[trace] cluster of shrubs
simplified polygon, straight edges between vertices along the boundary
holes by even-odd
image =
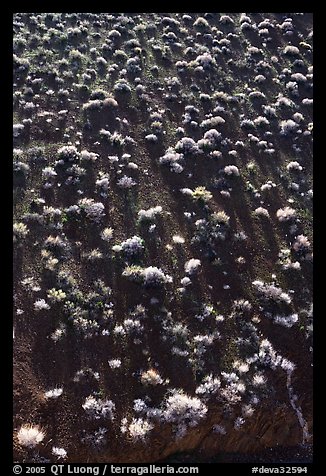
[[[191,14],[151,14],[151,20],[144,14],[16,14],[14,22],[14,106],[19,113],[13,125],[15,190],[23,194],[27,184],[40,183],[29,211],[14,219],[13,234],[14,245],[23,251],[33,244],[37,253],[40,247],[40,264],[49,283],[42,298],[41,279],[25,275],[20,284],[37,319],[56,319],[49,336],[50,345],[60,345],[60,340],[75,335],[80,346],[84,338],[113,339],[123,346],[138,345],[149,363],[133,374],[144,393],[159,392],[169,384],[144,347],[148,311],[139,305],[117,322],[111,290],[103,281],[92,279],[98,271],[114,279],[123,277],[144,287],[161,326],[160,341],[169,344],[169,355],[173,362],[180,359],[195,375],[201,375],[192,394],[180,388],[168,390],[158,407],[149,407],[150,397],[135,400],[133,409],[127,408],[119,429],[130,441],[143,443],[159,423],[171,424],[178,439],[207,418],[210,399],[217,400],[228,413],[235,406],[233,429],[239,431],[253,413],[266,389],[267,378],[263,369],[283,369],[290,377],[295,365],[275,351],[271,343],[260,335],[255,325],[263,317],[270,318],[273,323],[288,328],[301,324],[290,290],[286,292],[277,284],[257,279],[252,283],[259,307],[244,297],[231,302],[230,323],[234,319],[240,334],[234,341],[235,353],[242,356],[218,373],[207,372],[207,366],[223,334],[215,327],[225,319],[210,303],[198,304],[194,277],[211,262],[222,276],[228,276],[222,255],[233,256],[235,247],[245,254],[248,238],[242,231],[230,232],[239,218],[231,200],[246,184],[255,217],[286,224],[277,228],[285,234],[288,248],[281,249],[276,263],[280,272],[291,270],[301,271],[312,257],[310,235],[300,223],[300,204],[313,195],[304,173],[310,168],[304,154],[312,140],[313,124],[311,119],[313,67],[307,65],[311,58],[311,35],[304,36],[296,27],[296,13],[279,21],[276,16],[249,14]],[[132,207],[136,225],[127,239],[113,219],[116,188],[130,207],[135,205],[138,187],[144,193],[144,163],[151,163],[140,154],[158,150],[155,161],[176,173],[171,191],[179,190],[187,200],[183,218],[191,233],[174,234],[169,244],[165,225],[170,219],[169,204],[146,200],[147,208]],[[114,402],[99,392],[90,390],[80,407],[88,425],[99,426],[83,432],[81,441],[93,449],[101,449],[110,442],[108,422],[118,418],[118,410]],[[261,172],[280,160],[283,146],[289,150],[287,162],[277,171],[287,193],[294,197],[274,211],[273,200],[278,197],[279,179],[261,181]],[[37,425],[23,425],[16,433],[18,444],[29,449],[37,448],[45,439],[46,431]],[[144,261],[152,251],[144,238],[147,224],[149,231],[158,230],[156,266],[145,266]],[[74,384],[100,385],[100,372],[85,368],[75,373]],[[55,146],[25,147],[33,131],[59,138]],[[112,354],[107,362],[109,373],[127,369],[123,356]],[[183,298],[195,304],[196,312],[185,321],[178,315]],[[92,277],[88,285],[72,275],[76,272],[74,258]],[[266,55],[266,48],[276,34],[281,35],[282,47],[272,56]],[[45,401],[55,400],[63,395],[63,387],[51,387],[42,394]],[[67,459],[67,451],[55,443],[50,452],[56,460]],[[173,262],[173,276],[167,273],[161,261],[168,255]],[[129,119],[129,115],[146,118],[145,130]],[[222,200],[229,199],[224,211],[215,203],[216,190]],[[170,313],[165,307],[175,296],[179,305]],[[247,85],[239,81],[241,67],[248,71]],[[140,146],[143,138],[158,148],[142,150]],[[225,426],[213,425],[213,431],[221,435],[226,433]],[[140,155],[136,163],[130,160],[134,147]],[[236,263],[245,263],[247,259],[237,254]],[[173,290],[167,285],[176,282],[183,286]],[[150,289],[166,290],[163,307],[161,293]],[[207,285],[207,295],[214,291],[212,283]],[[296,401],[291,397],[291,405],[298,412]],[[152,192],[149,186],[146,191],[152,199]],[[223,290],[231,289],[224,281]],[[76,97],[82,106],[76,108]],[[27,34],[31,26],[35,33]],[[90,150],[82,148],[91,143]]]

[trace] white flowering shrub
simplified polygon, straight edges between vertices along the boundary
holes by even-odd
[[[69,174],[68,177],[65,182],[66,185],[74,184],[75,185],[80,183],[81,181],[81,177],[85,176],[86,174],[86,169],[76,164],[72,164],[71,166],[66,169],[67,174]],[[50,185],[52,186],[52,184],[47,183],[42,187]]]
[[[96,180],[95,185],[99,192],[102,197],[107,198],[109,189],[110,187],[110,178],[108,174],[104,172],[100,171],[98,175],[99,178]]]
[[[18,138],[23,132],[25,127],[24,124],[14,124],[13,127],[13,138]]]
[[[221,381],[218,377],[214,377],[211,373],[210,375],[205,376],[201,384],[196,388],[195,392],[197,395],[208,396],[212,395],[218,392],[221,385]]]
[[[96,419],[96,420],[101,418],[113,420],[114,418],[115,405],[112,400],[107,399],[103,400],[98,398],[98,399],[91,395],[89,395],[85,400],[82,406],[85,411],[87,415],[90,419]]]
[[[164,273],[161,269],[156,267],[151,266],[144,269],[142,274],[143,282],[145,286],[159,286],[167,283],[171,283],[172,281],[172,277],[168,275],[164,274]]]
[[[130,280],[138,283],[142,283],[143,279],[143,268],[140,266],[132,265],[126,267],[123,272],[122,275],[123,276]],[[121,251],[121,247],[119,245],[119,251]]]
[[[270,181],[268,181],[264,184],[262,185],[260,189],[264,192],[265,191],[271,190],[276,187],[276,184],[273,182],[269,180]]]
[[[80,156],[81,161],[85,161],[87,163],[93,163],[97,161],[99,157],[97,153],[87,151],[86,149],[85,149],[81,151]]]
[[[59,148],[57,152],[57,153],[59,160],[63,160],[65,162],[75,162],[79,160],[80,154],[75,146],[64,146],[60,148]]]
[[[278,256],[279,256],[278,264],[280,264],[283,269],[286,270],[299,270],[301,269],[301,265],[299,261],[292,262],[291,259],[291,250],[287,248],[282,248],[284,249],[281,249]]]
[[[265,385],[267,381],[266,377],[264,376],[262,372],[258,372],[254,374],[252,380],[252,385],[255,387],[260,387]]]
[[[289,96],[290,95],[293,97],[299,96],[299,91],[298,84],[294,81],[290,81],[286,84],[286,88],[289,92]]]
[[[121,359],[112,359],[108,361],[109,367],[112,369],[116,369],[121,367]]]
[[[244,374],[245,374],[250,371],[250,366],[247,362],[239,360],[237,360],[233,362],[233,367],[239,375]]]
[[[184,188],[180,189],[180,192],[185,195],[191,197],[193,196],[193,190],[189,188]]]
[[[233,19],[228,15],[221,15],[220,20],[219,18],[220,23],[224,24],[224,25],[226,24],[233,25],[234,23]]]
[[[297,123],[291,119],[287,119],[289,120],[285,120],[281,121],[280,126],[280,134],[284,136],[287,136],[291,134],[295,134],[297,131],[299,127]]]
[[[180,141],[179,140],[175,147],[176,152],[181,153],[185,155],[195,155],[199,153],[200,152],[196,142],[191,138],[187,137],[183,137]]]
[[[279,221],[282,222],[288,222],[293,221],[296,217],[296,211],[290,207],[286,206],[286,207],[277,210],[276,215]]]
[[[162,418],[165,422],[172,423],[177,425],[176,432],[176,437],[182,437],[186,434],[188,427],[196,427],[202,419],[206,417],[208,409],[204,403],[198,397],[190,397],[181,390],[174,390],[170,396],[166,399],[162,413]]]
[[[283,53],[284,55],[293,56],[298,56],[299,54],[300,53],[298,48],[292,45],[288,45],[283,49]]]
[[[221,211],[215,212],[212,216],[212,217],[217,223],[221,225],[228,226],[229,224],[230,218],[223,210],[219,210]]]
[[[131,92],[132,91],[130,86],[128,82],[124,79],[119,79],[115,84],[113,89],[115,93],[126,95],[129,95]]]
[[[29,230],[27,226],[23,223],[21,222],[17,222],[13,224],[13,243],[23,241],[27,236],[29,232]]]
[[[204,150],[211,150],[216,148],[221,141],[222,139],[222,134],[220,133],[215,129],[210,129],[204,133],[203,139],[198,141],[198,147],[202,148]],[[219,119],[217,118],[212,118],[211,120],[210,118],[210,123],[214,123],[213,119]],[[205,124],[204,126],[201,127],[205,127]]]
[[[202,186],[198,186],[192,191],[191,192],[191,198],[194,200],[201,202],[206,203],[213,198],[213,196],[211,192],[206,189],[206,187]]]
[[[58,447],[53,446],[51,451],[53,455],[59,459],[66,459],[67,457],[67,452],[64,448]]]
[[[275,107],[277,108],[288,109],[293,109],[294,107],[294,102],[289,98],[284,96],[280,93],[275,103]]]
[[[273,107],[269,105],[263,105],[262,108],[265,115],[271,118],[277,117],[276,109]]]
[[[162,165],[166,165],[170,167],[170,170],[176,173],[181,173],[184,169],[182,165],[179,163],[183,161],[183,154],[177,153],[172,147],[168,148],[163,156],[159,158],[159,163]]]
[[[100,325],[95,319],[91,319],[88,317],[88,313],[85,311],[81,311],[79,314],[75,313],[73,316],[73,325],[78,332],[79,333],[85,338],[90,338],[99,334],[100,330]]]
[[[63,391],[63,388],[56,387],[56,388],[49,390],[44,393],[44,397],[47,399],[55,399],[62,395]]]
[[[146,210],[142,209],[138,212],[138,218],[139,222],[150,222],[155,220],[158,215],[159,217],[162,213],[162,209],[163,210],[161,206],[154,206],[156,207],[152,207]]]
[[[45,434],[44,430],[40,429],[38,426],[28,425],[22,425],[17,434],[17,438],[20,445],[25,447],[32,448],[33,448],[43,441]]]
[[[303,167],[296,161],[292,161],[288,163],[286,167],[288,171],[292,172],[292,171],[296,172],[297,171],[302,171],[303,169]]]
[[[303,122],[304,122],[305,118],[304,117],[301,113],[297,112],[292,115],[294,116],[292,116],[296,123],[297,122],[299,124]]]
[[[143,268],[139,266],[129,266],[124,269],[123,274],[121,275],[131,280],[142,284],[149,287],[163,286],[165,284],[172,282],[172,277],[168,275],[164,274],[164,272],[159,268],[154,266],[150,266],[146,268]]]
[[[207,246],[208,250],[212,250],[214,246],[217,241],[223,241],[226,239],[227,233],[229,226],[229,221],[230,217],[223,211],[218,212],[214,212],[207,218],[196,220],[195,225],[195,233],[192,239],[192,242],[199,242],[204,244]]]
[[[272,284],[268,284],[260,280],[256,280],[252,283],[259,295],[264,299],[281,303],[289,304],[293,301],[290,295],[285,292],[279,287]]]
[[[130,257],[137,256],[143,253],[144,249],[144,240],[138,236],[134,236],[121,243],[121,247],[122,251],[126,256]]]
[[[67,250],[68,252],[69,249],[69,243],[66,237],[64,236],[62,237],[58,235],[57,236],[49,235],[46,239],[44,243],[44,247],[46,252],[48,253],[52,252],[60,256],[64,256]]]
[[[49,310],[50,308],[49,303],[48,305],[44,299],[39,299],[34,302],[34,310],[38,312],[44,310]]]
[[[262,207],[259,207],[255,209],[253,213],[257,216],[259,217],[270,218],[270,217],[269,213],[267,209]]]
[[[66,297],[66,293],[61,289],[57,289],[53,288],[49,290],[48,289],[47,296],[48,298],[51,302],[56,303],[63,301]]]
[[[258,116],[258,117],[254,119],[254,125],[258,127],[269,126],[270,122],[269,121],[266,117],[262,116]]]
[[[298,322],[298,314],[294,313],[294,314],[282,316],[283,315],[277,315],[273,317],[274,324],[275,323],[281,325],[288,328],[292,327],[292,326]]]
[[[81,211],[83,211],[88,219],[96,223],[99,223],[106,213],[104,212],[105,208],[102,202],[97,202],[93,199],[88,198],[84,198],[78,201],[78,205]]]
[[[197,56],[195,60],[197,64],[203,68],[204,70],[208,70],[214,68],[215,65],[216,67],[216,62],[214,58],[208,53],[204,53],[204,54]]]
[[[240,121],[240,127],[244,129],[250,130],[255,128],[254,122],[252,120],[248,119],[245,118]]]
[[[147,385],[152,385],[154,386],[162,384],[164,382],[160,375],[159,374],[155,369],[149,369],[149,370],[142,372],[141,375],[140,379],[142,384]]]
[[[233,305],[233,310],[238,313],[245,314],[247,314],[251,312],[252,311],[252,307],[251,303],[247,300],[243,299],[238,299],[240,300],[234,300]]]
[[[62,215],[62,211],[60,208],[56,208],[49,206],[44,206],[43,209],[43,215],[46,221],[46,222],[50,222],[58,220],[60,220],[60,219]]]
[[[42,169],[42,177],[47,180],[48,180],[57,176],[57,172],[55,171],[53,167],[49,166],[48,166]]]
[[[123,321],[123,327],[125,334],[138,334],[140,335],[144,329],[144,328],[141,323],[140,320],[136,319],[128,318]]]
[[[255,76],[254,81],[258,83],[264,83],[266,81],[266,77],[264,75],[258,74],[260,75]]]
[[[292,246],[293,250],[298,253],[304,254],[305,253],[310,249],[311,245],[310,241],[308,239],[305,235],[299,235],[297,236],[296,236],[295,240]]]
[[[112,97],[105,97],[101,99],[92,99],[88,102],[83,105],[83,112],[87,115],[91,114],[89,113],[100,112],[114,111],[118,106],[118,102]]]
[[[158,136],[152,133],[147,135],[146,134],[145,139],[147,142],[154,143],[154,144],[158,142]]]
[[[202,17],[198,17],[193,24],[193,26],[198,27],[199,29],[203,28],[204,29],[209,28],[209,24],[207,20],[206,19]]]
[[[190,275],[196,274],[198,271],[201,265],[201,260],[192,258],[186,262],[184,268],[186,273]]]
[[[131,422],[128,426],[128,433],[132,440],[136,442],[140,440],[144,441],[148,434],[154,427],[154,425],[148,421],[141,418],[133,418]]]
[[[66,334],[66,327],[65,325],[61,323],[59,327],[50,335],[50,337],[55,343],[61,340]]]
[[[132,178],[128,176],[124,175],[123,177],[119,179],[117,183],[118,187],[122,188],[123,189],[130,189],[136,185],[137,185],[137,182]]]
[[[128,136],[124,136],[120,133],[116,131],[115,130],[112,134],[109,130],[103,129],[101,129],[99,135],[100,133],[100,138],[104,141],[117,148],[122,148],[120,147],[124,146],[128,141],[129,143],[133,141],[130,137],[128,140]]]
[[[235,405],[241,401],[246,390],[246,386],[245,385],[234,372],[230,373],[224,372],[220,372],[223,379],[222,385],[219,394],[219,399],[224,402],[229,406]]]
[[[59,262],[59,260],[58,259],[53,257],[51,253],[47,250],[42,250],[41,253],[44,265],[44,268],[53,272],[55,271]]]
[[[192,282],[189,277],[185,277],[180,280],[181,285],[185,287],[190,285]]]
[[[283,359],[281,355],[277,354],[275,350],[272,345],[268,339],[262,339],[259,345],[258,358],[258,359],[260,363],[272,369],[274,369],[280,366],[281,366]]]
[[[176,245],[180,245],[185,243],[185,238],[180,235],[173,235],[172,239],[173,243],[178,244]]]
[[[224,168],[224,172],[226,175],[233,176],[239,176],[240,174],[238,167],[237,167],[233,165],[229,165],[225,167]]]
[[[220,116],[214,116],[209,118],[205,119],[200,123],[200,127],[204,129],[210,129],[206,132],[211,132],[208,136],[204,137],[209,139],[216,143],[221,141],[222,137],[222,136],[215,128],[225,124],[225,119]]]
[[[109,227],[104,229],[103,230],[100,235],[102,240],[106,242],[110,242],[113,237],[114,230],[113,229],[113,228]]]

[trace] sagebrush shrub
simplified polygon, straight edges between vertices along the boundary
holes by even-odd
[[[40,429],[38,426],[28,425],[23,425],[20,429],[17,434],[18,441],[20,445],[30,448],[33,448],[43,441],[45,434],[44,430]]]

